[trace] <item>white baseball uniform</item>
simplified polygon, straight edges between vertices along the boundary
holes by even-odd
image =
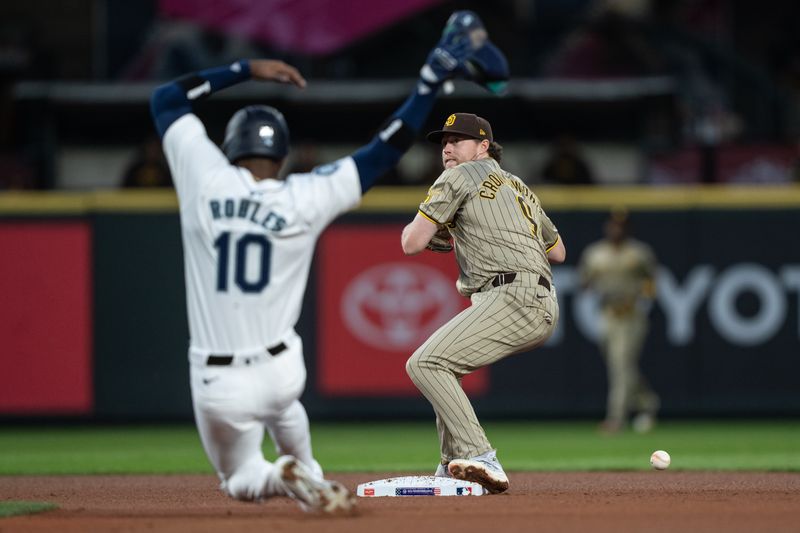
[[[260,448],[266,426],[280,455],[290,454],[322,473],[312,455],[308,418],[299,398],[304,388],[306,375],[301,338],[293,331],[300,312],[316,241],[323,230],[335,217],[357,205],[361,196],[358,169],[350,156],[303,174],[292,174],[284,180],[267,179],[257,182],[248,170],[233,165],[208,137],[201,121],[192,113],[179,117],[165,132],[162,142],[179,198],[190,336],[191,388],[196,422],[206,452],[223,483],[224,490],[237,499],[257,499],[282,492]]]

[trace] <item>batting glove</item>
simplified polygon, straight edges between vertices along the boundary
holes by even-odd
[[[432,87],[437,87],[446,80],[455,76],[458,68],[463,66],[466,59],[474,52],[484,45],[487,39],[487,33],[480,18],[474,13],[470,11],[456,11],[449,18],[440,40],[435,47],[429,54],[420,72],[421,80]]]
[[[506,93],[510,73],[507,60],[503,52],[488,40],[461,65],[456,69],[455,77],[471,81],[485,88],[495,95],[502,95]]]

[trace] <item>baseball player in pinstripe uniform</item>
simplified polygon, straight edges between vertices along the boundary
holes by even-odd
[[[471,299],[471,305],[435,332],[407,361],[407,373],[434,408],[440,440],[441,462],[435,474],[477,482],[494,494],[508,489],[509,481],[460,383],[463,376],[512,354],[532,349],[544,343],[555,329],[559,312],[550,264],[563,262],[566,255],[564,243],[555,226],[545,213],[538,198],[520,179],[500,167],[502,147],[494,141],[491,126],[486,120],[473,114],[455,113],[448,117],[442,129],[429,133],[427,139],[441,145],[444,170],[432,186],[413,221],[404,228],[401,239],[404,252],[411,256],[427,248],[442,252],[454,249],[460,273],[457,283],[458,292]]]
[[[608,387],[606,417],[599,429],[604,433],[613,434],[626,427],[631,412],[637,413],[632,422],[633,429],[638,432],[648,432],[654,425],[660,400],[640,371],[639,361],[647,333],[650,304],[656,293],[655,284],[657,265],[656,257],[650,246],[630,236],[628,212],[624,210],[613,210],[605,224],[605,238],[591,244],[582,254],[578,264],[582,287],[595,292],[600,300],[601,335],[599,344],[607,367]]]

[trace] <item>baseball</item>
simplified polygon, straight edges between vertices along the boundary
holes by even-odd
[[[662,450],[658,450],[651,453],[650,463],[655,469],[660,470],[664,470],[668,468],[671,462],[671,458],[668,452]]]

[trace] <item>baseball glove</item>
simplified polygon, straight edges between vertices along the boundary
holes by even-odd
[[[439,230],[436,232],[427,245],[426,248],[434,252],[441,253],[448,253],[454,250],[453,246],[452,239],[449,231],[446,226],[441,226]]]

